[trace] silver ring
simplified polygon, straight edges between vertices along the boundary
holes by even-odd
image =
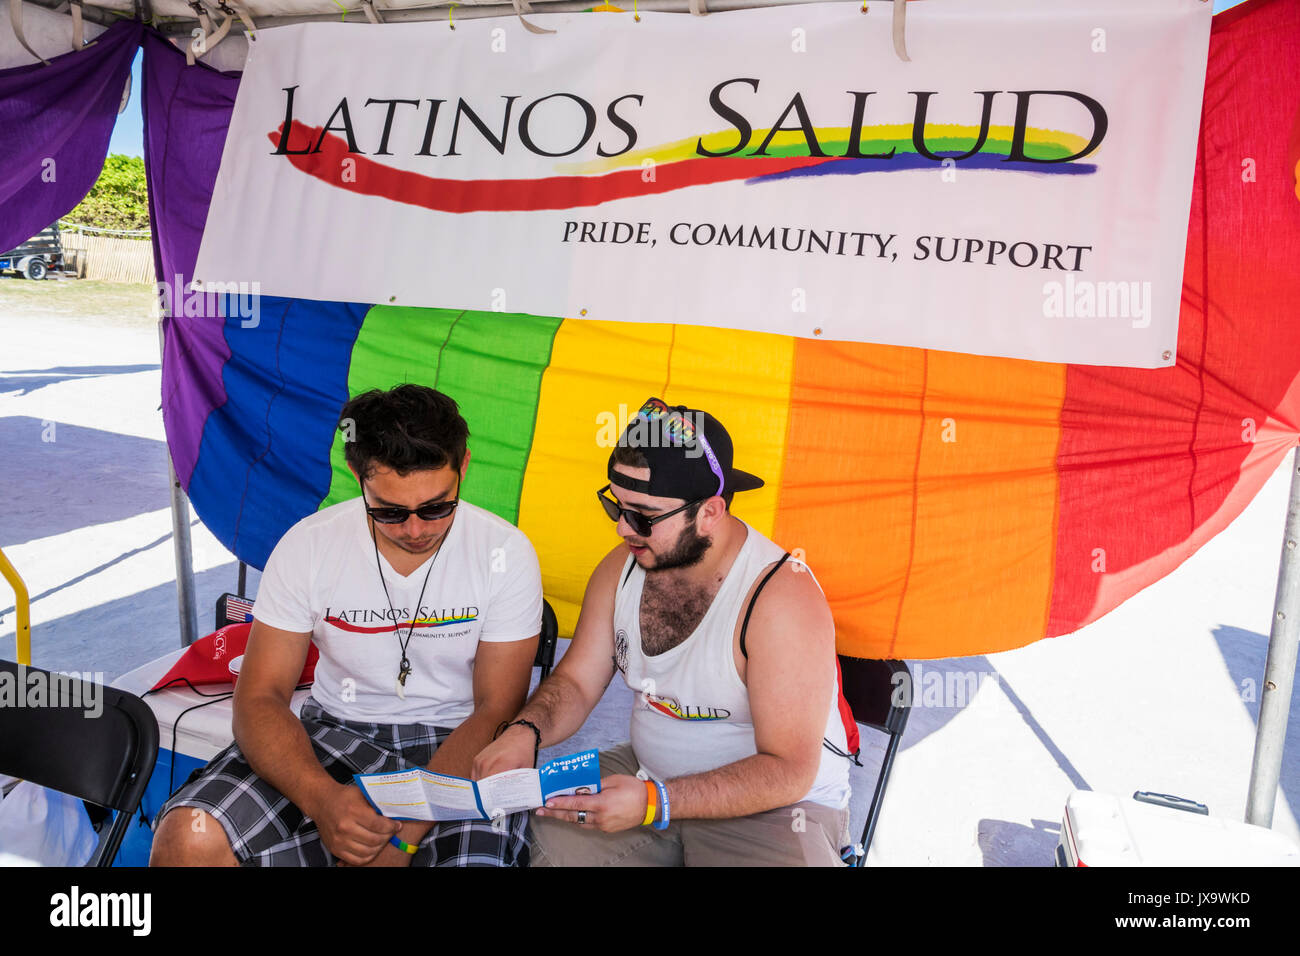
[[[579,810],[577,813],[577,823],[580,825],[586,823],[587,813],[585,810]]]

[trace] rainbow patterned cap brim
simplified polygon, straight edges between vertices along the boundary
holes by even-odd
[[[658,497],[677,498],[690,502],[730,492],[753,490],[764,486],[761,478],[732,467],[734,450],[730,436],[718,420],[706,412],[681,406],[670,406],[661,399],[653,397],[646,401],[619,438],[619,447],[632,448],[644,455],[650,467],[650,480],[634,479],[615,470],[613,453],[609,458],[607,472],[609,482],[620,487]]]

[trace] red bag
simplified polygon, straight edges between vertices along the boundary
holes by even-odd
[[[836,658],[838,704],[839,712],[844,726],[848,753],[857,764],[861,766],[860,762],[856,759],[860,753],[860,730],[842,690],[843,683],[838,654]]]
[[[194,685],[217,684],[233,684],[233,678],[229,668],[230,662],[245,652],[252,622],[226,626],[194,642],[166,674],[152,689],[156,690],[173,683],[183,686],[182,677]],[[298,680],[298,685],[311,683],[314,679],[314,670],[319,654],[313,643],[309,649],[304,669]]]

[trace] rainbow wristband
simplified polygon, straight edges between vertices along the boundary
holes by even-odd
[[[644,781],[647,791],[647,805],[645,817],[641,825],[646,826],[652,824],[657,810],[657,792],[655,784],[651,781]]]
[[[653,828],[657,830],[666,830],[670,821],[670,813],[668,793],[665,784],[657,780],[653,781],[658,790],[662,805],[662,817],[660,821],[653,823]]]
[[[414,855],[418,850],[418,846],[407,843],[395,835],[389,839],[390,844],[407,854]]]

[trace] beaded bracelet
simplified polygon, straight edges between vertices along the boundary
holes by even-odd
[[[404,841],[399,837],[395,835],[389,839],[390,844],[407,854],[414,855],[418,850],[418,845],[412,845]]]
[[[533,763],[534,769],[537,765],[538,757],[540,748],[541,736],[540,731],[535,724],[527,720],[518,719],[507,724],[502,732],[510,727],[517,725],[522,725],[531,729],[535,737],[534,758]]]

